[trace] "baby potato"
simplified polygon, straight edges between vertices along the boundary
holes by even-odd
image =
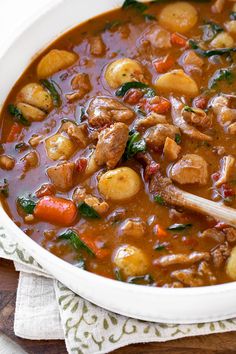
[[[128,58],[123,58],[115,61],[109,64],[106,69],[105,74],[105,78],[108,84],[111,88],[115,89],[119,87],[123,84],[127,82],[136,81],[143,81],[143,78],[144,79],[142,66],[135,60]]]
[[[211,41],[210,45],[214,48],[220,48],[233,47],[234,45],[234,40],[229,34],[225,32],[221,32]]]
[[[114,255],[114,263],[122,272],[125,276],[133,276],[144,275],[146,272],[149,266],[147,258],[143,251],[138,248],[134,246],[128,245],[121,245],[116,251]]]
[[[177,69],[166,73],[162,75],[156,80],[155,85],[158,90],[171,92],[175,92],[188,96],[192,97],[196,97],[198,95],[199,91],[198,87],[195,81],[181,69]]]
[[[55,160],[68,160],[74,152],[75,150],[75,146],[71,140],[67,137],[61,134],[55,134],[55,135],[48,138],[45,142],[47,154],[50,159]]]
[[[47,54],[42,58],[37,67],[37,74],[38,78],[46,78],[54,74],[59,71],[67,68],[75,63],[78,57],[75,53],[63,50],[52,49],[48,54]]]
[[[16,98],[17,102],[22,102],[38,108],[43,110],[47,112],[53,107],[53,102],[51,96],[40,84],[34,83],[30,83],[23,87],[18,94]]]
[[[226,266],[226,272],[229,277],[233,280],[236,280],[236,245],[232,250],[229,258],[228,259]]]
[[[98,183],[98,187],[100,192],[106,199],[117,200],[125,200],[135,196],[139,191],[141,187],[141,179],[139,175],[135,171],[128,167],[120,167],[109,171],[103,174],[100,179]]]
[[[46,117],[46,113],[41,110],[38,108],[25,103],[17,103],[16,106],[22,113],[25,118],[30,121],[41,121]]]
[[[196,24],[198,19],[198,15],[196,10],[193,5],[192,5],[187,2],[183,2],[179,2],[171,3],[163,8],[159,15],[159,24],[169,30],[173,32],[185,33],[192,29]]]

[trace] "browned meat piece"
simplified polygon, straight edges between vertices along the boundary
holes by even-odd
[[[177,159],[180,152],[181,148],[174,140],[167,137],[165,141],[163,152],[166,159],[170,161],[173,161]]]
[[[207,229],[202,232],[200,236],[200,237],[205,238],[209,238],[215,240],[217,242],[221,243],[225,241],[225,234],[221,231],[214,228],[210,228],[212,229]]]
[[[88,144],[88,136],[87,125],[85,124],[76,125],[75,123],[69,121],[64,123],[63,123],[59,131],[60,132],[64,131],[65,132],[67,133],[70,138],[71,138],[78,144],[82,147],[86,147]]]
[[[123,104],[116,100],[111,98],[103,97],[95,98],[91,101],[87,111],[89,124],[95,127],[102,127],[106,125],[110,125],[114,122],[124,122],[132,120],[135,116],[134,112]]]
[[[234,134],[234,130],[233,125],[236,119],[236,109],[231,108],[231,101],[236,98],[233,95],[233,97],[225,95],[217,95],[211,100],[210,104],[212,107],[213,111],[216,115],[219,122],[223,127],[227,129],[230,134]]]
[[[109,204],[104,201],[98,199],[98,198],[86,193],[86,189],[82,187],[77,187],[74,192],[73,195],[73,201],[77,204],[84,202],[91,207],[99,214],[101,215],[107,212],[109,208]]]
[[[172,277],[177,279],[179,281],[185,285],[192,287],[202,286],[203,284],[203,280],[200,278],[198,276],[195,270],[189,269],[185,269],[181,270],[177,270],[172,272],[171,275]]]
[[[148,129],[145,134],[144,137],[148,146],[154,150],[157,150],[164,145],[166,138],[168,137],[172,139],[175,139],[176,134],[180,134],[180,132],[178,128],[173,125],[169,124],[157,124],[157,125]]]
[[[71,94],[67,94],[66,97],[69,101],[72,101],[78,99],[82,99],[91,89],[91,85],[90,80],[88,74],[83,73],[79,73],[72,79],[71,84],[71,86],[72,88],[75,92]]]
[[[170,33],[161,27],[156,24],[152,24],[144,34],[143,37],[143,41],[146,41],[150,43],[151,47],[155,48],[153,49],[157,49],[161,48],[166,49],[171,47],[171,42]]]
[[[226,241],[225,243],[218,246],[211,251],[211,253],[213,264],[216,268],[218,268],[222,267],[225,262],[230,255],[231,250],[228,243]]]
[[[209,129],[212,125],[212,114],[211,112],[207,113],[203,110],[198,108],[191,108],[192,111],[186,111],[184,108],[182,113],[185,120],[187,122],[201,128],[205,129]]]
[[[204,63],[203,59],[198,56],[193,50],[189,50],[185,52],[181,58],[183,65],[193,66],[201,68],[202,67]]]
[[[95,160],[98,165],[101,166],[106,164],[109,169],[111,169],[115,167],[121,158],[125,150],[128,139],[129,134],[129,130],[127,126],[123,123],[115,123],[114,125],[102,131],[99,135],[99,139],[96,147],[95,154]]]
[[[61,191],[68,191],[73,187],[74,181],[74,174],[75,164],[72,162],[64,162],[66,163],[59,164],[56,166],[47,168],[47,172],[48,176],[52,182],[56,189],[60,190]]]
[[[11,170],[13,169],[15,165],[15,161],[13,157],[6,155],[1,155],[0,158],[0,168],[4,170]]]
[[[44,184],[39,188],[40,189],[36,191],[35,194],[37,198],[41,198],[45,196],[49,196],[54,195],[56,194],[56,190],[54,185],[52,184],[46,183],[48,184]]]
[[[226,228],[223,230],[226,236],[227,241],[231,243],[232,243],[236,242],[236,229],[232,228],[233,227],[229,227],[227,228]]]
[[[102,39],[101,36],[95,36],[91,38],[90,37],[89,43],[90,41],[90,53],[95,56],[101,56],[105,54],[106,48],[105,44]]]
[[[43,137],[42,135],[33,135],[32,138],[29,139],[29,143],[33,148],[37,147],[40,143],[42,141]]]
[[[111,222],[112,223],[120,222],[121,220],[125,218],[126,212],[127,211],[123,208],[119,208],[117,209],[109,215],[108,214],[107,220]]]
[[[175,209],[171,208],[173,209],[169,209],[169,218],[171,218],[174,222],[179,223],[187,223],[189,222],[189,218],[187,214],[184,212],[180,212]]]
[[[235,159],[234,157],[229,155],[230,156],[224,156],[221,160],[221,173],[220,177],[215,183],[216,186],[219,187],[223,184],[229,181],[229,179],[233,171],[235,163]]]
[[[199,156],[195,154],[187,154],[182,157],[172,168],[170,174],[171,179],[181,184],[191,184],[198,183],[202,185],[206,185],[208,178],[208,170],[206,161],[200,156]]]
[[[24,168],[26,171],[37,167],[39,163],[39,158],[37,152],[33,151],[29,153],[22,158],[22,162],[23,161],[25,165]]]
[[[210,258],[210,254],[207,252],[193,252],[189,254],[176,254],[166,255],[159,258],[155,260],[155,264],[159,266],[164,267],[172,265],[181,264],[191,264],[196,263],[202,260],[209,260]]]
[[[146,224],[139,218],[135,218],[137,219],[128,219],[123,223],[122,224],[119,230],[119,235],[120,233],[123,237],[124,236],[139,238],[143,236],[144,236],[146,229]]]
[[[138,119],[135,125],[136,129],[139,130],[146,129],[154,126],[158,124],[166,124],[167,122],[166,117],[163,115],[152,112],[146,117]]]

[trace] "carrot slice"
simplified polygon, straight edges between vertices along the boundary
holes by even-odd
[[[178,33],[177,34],[176,32],[171,34],[171,43],[174,45],[176,45],[180,47],[186,47],[187,45],[187,39]]]
[[[38,202],[34,210],[34,214],[37,218],[47,222],[64,226],[68,226],[72,225],[75,220],[77,213],[77,209],[75,205],[72,201],[65,199],[52,196],[45,196]]]
[[[107,258],[105,257],[109,256],[110,252],[108,249],[104,248],[98,248],[96,244],[96,240],[92,239],[87,236],[83,235],[80,235],[80,239],[87,245],[89,249],[91,249],[94,254],[97,258],[102,259]]]
[[[19,123],[14,123],[12,126],[9,134],[6,141],[8,143],[16,141],[21,132],[23,128],[22,125],[18,124]]]
[[[170,56],[167,55],[163,60],[158,60],[153,63],[155,68],[158,73],[166,73],[174,64],[174,59]]]
[[[168,232],[158,225],[156,225],[157,238],[160,239],[164,239],[169,235]]]

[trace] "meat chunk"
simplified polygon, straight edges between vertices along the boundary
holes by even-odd
[[[64,123],[63,123],[59,131],[60,132],[64,131],[65,132],[67,133],[69,137],[82,147],[86,147],[88,144],[88,136],[87,125],[85,124],[76,125],[75,123],[69,121]]]
[[[86,193],[86,189],[82,187],[77,187],[79,188],[76,188],[73,194],[73,201],[77,204],[84,202],[95,210],[97,213],[101,215],[107,212],[109,208],[109,207],[108,203],[102,200],[99,200],[98,198]]]
[[[197,183],[203,185],[207,184],[208,176],[208,169],[206,161],[200,156],[195,154],[186,154],[173,166],[170,172],[170,175],[171,179],[181,184],[192,184]]]
[[[95,127],[102,127],[106,125],[110,125],[114,122],[124,122],[132,120],[136,114],[134,112],[123,104],[116,100],[111,98],[103,97],[97,97],[91,101],[87,111],[89,124]]]
[[[105,54],[106,48],[105,44],[101,36],[93,36],[95,37],[91,37],[89,41],[90,45],[90,53],[95,56],[101,56]]]
[[[25,170],[29,170],[37,167],[39,163],[39,159],[38,155],[36,151],[31,151],[33,152],[30,152],[23,157],[22,160],[24,163],[24,168]]]
[[[15,161],[13,157],[6,155],[1,155],[0,158],[0,168],[4,170],[11,170],[13,169],[15,165]]]
[[[128,219],[123,223],[122,224],[119,231],[122,236],[125,236],[139,238],[143,236],[144,236],[146,229],[146,224],[139,218],[135,219]]]
[[[191,269],[184,269],[182,270],[177,270],[172,272],[171,275],[171,276],[179,281],[185,285],[192,287],[202,286],[203,284],[203,280],[200,278],[198,276],[196,271]]]
[[[74,91],[76,91],[71,94],[67,94],[66,97],[69,101],[72,101],[78,99],[82,99],[91,89],[91,85],[90,80],[88,74],[83,73],[79,73],[72,79],[71,84],[71,86]]]
[[[129,134],[129,130],[127,126],[123,123],[115,123],[114,125],[102,131],[99,135],[99,137],[95,152],[95,159],[96,163],[100,166],[106,164],[109,169],[113,169],[117,164],[121,158],[125,150],[128,139]]]
[[[165,158],[170,161],[173,161],[177,159],[180,152],[181,148],[174,140],[167,137],[165,141],[164,148],[164,150],[163,150]]]
[[[202,238],[209,238],[215,240],[215,241],[220,243],[224,242],[225,238],[225,234],[220,230],[218,230],[214,228],[210,228],[203,231],[200,236]]]
[[[61,191],[68,191],[73,187],[74,181],[74,174],[75,164],[72,162],[67,162],[63,163],[56,166],[50,167],[47,169],[48,178],[49,177],[56,189],[60,190]]]
[[[235,163],[235,159],[234,157],[229,155],[230,156],[224,156],[221,160],[221,173],[220,177],[215,183],[216,187],[220,187],[223,184],[229,181],[230,176],[233,171],[233,170]]]
[[[213,263],[213,265],[217,268],[221,268],[229,256],[230,256],[231,250],[227,241],[225,243],[218,246],[211,251],[211,255]]]
[[[208,129],[211,128],[212,124],[212,115],[211,113],[207,113],[203,110],[198,108],[190,108],[190,110],[187,110],[184,108],[182,113],[185,120],[187,122],[196,126],[204,129]]]
[[[233,125],[236,120],[236,109],[230,107],[231,105],[232,100],[236,98],[235,97],[224,95],[218,95],[220,96],[215,96],[211,101],[210,103],[212,107],[213,111],[217,116],[217,118],[219,122],[223,127],[227,128],[230,134],[234,134],[234,129],[230,128],[231,122]]]
[[[207,252],[193,252],[189,254],[176,254],[166,255],[159,258],[155,260],[155,265],[157,265],[163,267],[180,264],[186,265],[184,264],[193,264],[198,262],[202,260],[209,260],[211,255]]]
[[[165,124],[167,123],[166,118],[164,115],[158,114],[154,112],[152,112],[146,117],[138,119],[135,125],[136,129],[139,130],[146,129],[154,126],[158,124]]]
[[[145,134],[144,137],[148,146],[154,150],[159,150],[159,148],[163,146],[167,137],[172,138],[170,139],[175,139],[176,135],[180,133],[179,129],[173,125],[169,124],[157,124],[157,125],[148,129]]]
[[[226,238],[229,243],[233,243],[236,242],[236,229],[235,229],[232,227],[228,227],[223,230],[226,236]]]
[[[185,52],[181,59],[183,65],[194,66],[201,68],[202,67],[204,63],[203,59],[198,56],[193,50],[189,50]]]
[[[152,48],[156,49],[163,48],[161,49],[166,49],[171,47],[171,40],[170,33],[161,27],[156,24],[152,24],[154,25],[149,26],[143,37],[143,40],[149,42]]]

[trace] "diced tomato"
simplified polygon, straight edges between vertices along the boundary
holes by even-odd
[[[213,174],[212,175],[211,177],[214,182],[218,181],[220,177],[220,173],[218,172],[217,172]]]
[[[202,109],[206,109],[208,102],[208,101],[207,97],[201,96],[199,96],[195,98],[193,102],[193,105],[197,108]]]
[[[83,157],[79,158],[76,162],[76,170],[79,174],[80,173],[84,172],[87,166],[88,162],[87,158],[84,158]]]
[[[37,198],[41,198],[45,196],[50,196],[55,195],[56,191],[56,190],[53,184],[45,183],[47,184],[43,184],[40,188],[35,194]]]
[[[19,123],[15,122],[12,126],[9,134],[6,141],[8,143],[16,141],[21,132],[23,128]]]
[[[174,45],[181,47],[186,47],[187,45],[187,38],[183,37],[183,36],[176,32],[171,34],[171,43]]]
[[[131,105],[133,105],[137,104],[144,95],[144,94],[141,90],[135,89],[131,89],[125,94],[124,99],[124,101],[127,103]]]
[[[168,55],[163,59],[158,60],[153,63],[155,68],[158,73],[164,73],[168,71],[173,66],[175,61],[174,60],[171,56]]]
[[[146,99],[146,101],[142,103],[146,112],[154,112],[160,114],[164,114],[168,112],[170,110],[171,106],[170,102],[165,98],[160,96],[156,96],[149,99]]]
[[[227,184],[223,184],[222,186],[222,190],[223,198],[225,198],[235,196],[235,192],[233,188],[232,188]]]

